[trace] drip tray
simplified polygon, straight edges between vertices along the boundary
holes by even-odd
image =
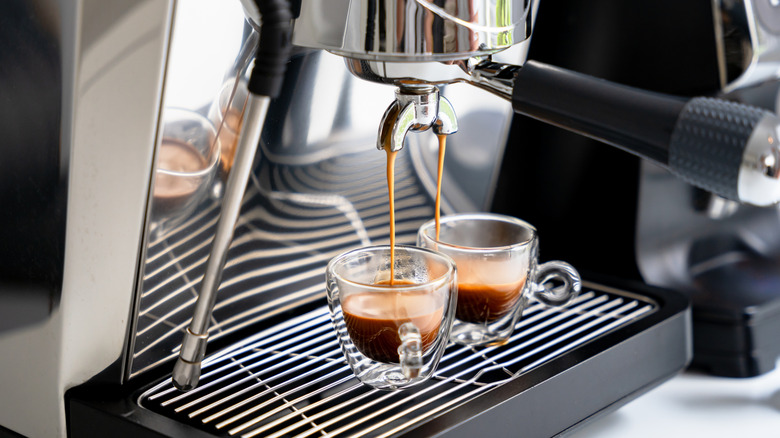
[[[277,325],[206,358],[199,387],[184,394],[171,386],[170,378],[132,391],[90,387],[69,393],[71,435],[95,434],[102,423],[113,436],[121,428],[136,436],[197,436],[294,437],[346,436],[352,437],[517,435],[546,437],[564,433],[593,416],[613,409],[680,372],[691,358],[689,305],[681,295],[641,285],[628,290],[587,282],[579,298],[562,310],[536,304],[529,307],[508,344],[499,347],[477,348],[449,345],[434,377],[411,390],[379,391],[358,383],[344,361],[326,308],[322,307]],[[128,393],[121,400],[113,392]]]

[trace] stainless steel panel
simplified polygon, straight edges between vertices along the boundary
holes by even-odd
[[[46,22],[60,41],[61,101],[61,129],[58,135],[63,168],[58,173],[66,177],[68,186],[62,292],[58,307],[42,323],[0,336],[0,425],[28,436],[63,436],[66,432],[64,391],[106,370],[118,383],[121,372],[117,369],[124,355],[150,178],[153,148],[161,99],[172,5],[170,1],[80,0],[63,0],[56,2],[30,2],[52,22]]]

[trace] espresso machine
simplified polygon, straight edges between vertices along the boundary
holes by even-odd
[[[517,162],[502,160],[512,148],[535,149],[535,145],[517,141],[515,111],[602,141],[650,161],[725,203],[771,205],[779,198],[776,117],[770,112],[712,97],[705,90],[684,99],[630,88],[527,59],[540,2],[302,0],[283,13],[269,12],[251,1],[14,0],[1,5],[3,46],[26,49],[2,51],[4,83],[15,83],[3,108],[2,127],[16,161],[6,171],[5,245],[0,342],[0,436],[314,436],[464,436],[520,430],[529,437],[563,434],[639,396],[681,372],[691,361],[691,316],[688,298],[667,281],[616,275],[586,264],[581,296],[564,310],[531,305],[508,344],[480,349],[449,346],[435,377],[417,390],[374,391],[356,382],[340,355],[324,301],[324,267],[328,260],[349,248],[388,242],[384,153],[376,151],[378,138],[399,152],[396,167],[396,228],[398,243],[412,244],[418,226],[433,216],[436,169],[436,133],[449,135],[442,206],[444,213],[489,210],[513,190],[517,206],[534,187],[501,186]],[[271,69],[260,48],[271,39],[275,48],[293,44]],[[258,95],[252,83],[258,69],[273,77],[271,90]],[[539,222],[541,241],[557,242],[556,229]]]

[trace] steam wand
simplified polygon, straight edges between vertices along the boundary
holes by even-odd
[[[287,0],[256,0],[257,8],[263,19],[255,62],[248,86],[250,93],[243,119],[242,130],[237,146],[233,165],[227,181],[221,212],[216,226],[216,230],[192,320],[184,336],[179,356],[172,373],[173,384],[180,390],[189,390],[197,386],[201,372],[201,362],[205,355],[208,337],[208,328],[229,247],[232,240],[244,193],[252,168],[255,154],[271,99],[279,95],[290,50],[290,31],[292,15]]]

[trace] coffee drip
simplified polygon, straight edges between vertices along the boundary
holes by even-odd
[[[435,226],[436,233],[435,235],[437,241],[440,237],[441,213],[441,193],[443,174],[444,158],[446,150],[446,140],[447,136],[442,134],[437,134],[439,148],[438,153],[437,180],[437,189],[435,201]]]
[[[389,216],[390,251],[390,262],[389,285],[395,285],[395,216],[394,195],[395,177],[394,179],[395,160],[398,151],[393,151],[389,148],[386,148],[387,158],[387,180],[388,194]]]

